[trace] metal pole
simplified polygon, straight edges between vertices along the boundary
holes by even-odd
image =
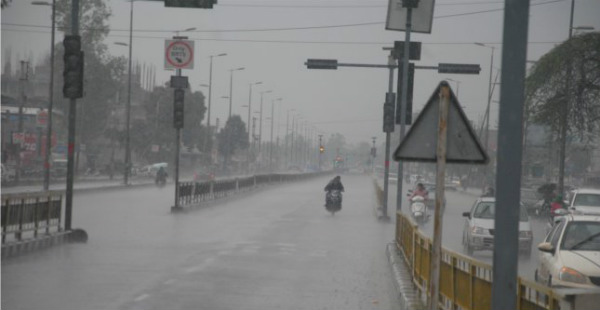
[[[559,164],[558,189],[558,193],[562,195],[564,192],[565,161],[566,153],[566,140],[568,121],[569,108],[569,104],[570,83],[572,67],[570,61],[569,61],[567,65],[567,79],[565,80],[566,96],[566,102],[562,103],[562,108],[560,122],[560,130],[561,128],[560,137]],[[571,7],[569,28],[568,39],[569,45],[572,35],[573,22],[574,12],[574,8],[575,0],[572,0]]]
[[[319,136],[319,149],[318,166],[318,170],[321,171],[322,159],[322,154],[321,150],[322,144],[322,139],[323,135],[321,134],[317,136]]]
[[[174,176],[175,186],[174,209],[178,209],[179,207],[179,203],[178,199],[179,195],[179,170],[180,148],[181,132],[180,128],[176,128],[176,136],[175,143],[176,141],[175,163],[175,178]],[[177,69],[176,72],[177,76],[181,76],[181,69]]]
[[[131,102],[131,87],[132,55],[132,36],[133,14],[133,7],[134,1],[132,0],[130,2],[130,25],[129,48],[129,53],[128,76],[128,96],[126,110],[126,126],[125,161],[124,184],[128,185],[129,181],[129,177],[131,166],[130,136],[130,124]]]
[[[502,49],[502,71],[500,101],[498,146],[496,179],[497,189],[497,195],[496,202],[497,208],[507,212],[496,212],[494,225],[497,229],[494,238],[493,269],[494,280],[492,284],[492,310],[516,309],[518,292],[517,281],[520,194],[522,163],[523,106],[524,102],[528,25],[530,0],[506,0],[504,16],[503,44]]]
[[[274,119],[274,103],[275,99],[272,100],[271,119],[271,127],[270,138],[269,157],[269,170],[271,173],[273,172],[272,167],[272,163],[273,143],[273,139]]]
[[[447,141],[447,122],[450,99],[450,91],[447,84],[440,87],[439,112],[437,151],[437,167],[436,190],[435,208],[433,241],[430,268],[431,272],[429,281],[431,294],[429,302],[429,309],[434,310],[438,310],[439,294],[439,282],[440,274],[441,254],[442,234],[443,218],[445,203],[444,190],[445,192],[445,180]]]
[[[289,126],[289,114],[290,110],[288,109],[287,113],[286,122],[285,145],[285,149],[284,154],[285,160],[285,164],[284,168],[286,168],[289,166],[288,153],[288,144]]]
[[[390,149],[391,139],[390,132],[386,132],[385,158],[384,169],[384,189],[382,205],[382,213],[381,217],[384,219],[389,219],[387,213],[388,207],[389,185],[390,153]],[[393,85],[394,77],[393,79],[394,70],[395,66],[389,65],[394,61],[391,53],[388,59],[389,76],[388,85],[388,93],[393,94]],[[398,184],[401,184],[401,179],[399,179]]]
[[[489,115],[492,98],[492,80],[493,62],[493,58],[494,48],[492,47],[491,59],[490,64],[490,70],[488,90],[488,101],[486,111],[486,115],[485,119],[486,123],[485,142],[484,148],[486,152],[488,151],[489,137]],[[487,182],[489,170],[491,163],[489,163],[484,166],[485,181],[486,180]],[[486,185],[490,186],[490,184]]]
[[[262,147],[261,148],[262,142],[262,125],[263,107],[263,102],[264,92],[261,92],[260,112],[259,121],[259,139],[258,144],[259,150],[259,154],[261,154],[261,161],[262,161],[262,155],[261,153]]]
[[[76,123],[76,99],[69,99],[68,133],[67,178],[65,198],[65,230],[71,230],[72,218],[73,195],[74,167],[74,154]],[[79,0],[72,0],[71,5],[71,35],[79,35]]]
[[[54,70],[54,56],[55,48],[54,50],[55,38],[55,10],[56,12],[55,0],[52,0],[52,19],[51,42],[50,68],[49,95],[48,116],[47,121],[46,144],[45,148],[44,169],[44,179],[43,188],[45,191],[49,190],[50,176],[50,165],[52,150],[51,142],[52,142],[51,135],[52,137],[52,123],[53,101]]]
[[[404,51],[402,70],[402,90],[401,94],[402,98],[401,103],[401,114],[399,143],[401,143],[405,136],[408,93],[408,78],[410,49],[409,51],[412,22],[412,7],[408,5],[407,9],[406,30],[405,34]],[[399,212],[402,206],[403,180],[403,162],[398,160],[397,185],[396,208]]]
[[[23,131],[23,110],[26,103],[25,86],[25,82],[28,78],[28,62],[24,61],[21,61],[21,74],[22,76],[19,81],[19,85],[21,94],[21,98],[18,113],[19,113],[18,122],[18,131],[21,136],[21,142],[18,147],[17,158],[17,165],[15,179],[16,183],[18,184],[20,180],[21,170],[21,146],[25,139],[25,134]]]
[[[211,118],[211,109],[212,87],[212,77],[213,59],[214,55],[210,55],[209,77],[209,87],[208,102],[207,123],[207,136],[205,140],[205,152],[207,151],[209,144],[209,140],[212,140],[211,129],[211,124],[210,126]],[[211,164],[212,162],[212,153],[211,155]]]
[[[247,123],[248,131],[248,135],[249,139],[248,142],[251,143],[252,135],[251,130],[250,132],[251,112],[252,93],[252,89],[253,83],[249,83],[249,90],[248,111],[248,116],[247,120],[248,124]],[[250,161],[251,149],[252,148],[248,147],[247,154],[247,169],[249,175],[250,173]]]
[[[290,164],[293,165],[294,163],[294,128],[296,119],[296,115],[294,114],[292,117],[292,124],[290,129],[291,131],[291,135],[290,152]]]
[[[229,118],[231,118],[232,112],[232,95],[233,71],[235,70],[231,69],[230,72],[230,84],[229,101]]]

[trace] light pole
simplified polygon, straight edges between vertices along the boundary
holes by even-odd
[[[489,126],[489,113],[492,97],[492,77],[494,52],[494,48],[493,46],[489,46],[482,43],[475,43],[476,45],[484,47],[490,48],[491,50],[490,69],[488,89],[488,101],[486,111],[486,116],[484,119],[486,122],[486,130],[484,147],[487,152],[488,148]]]
[[[220,57],[228,55],[225,53],[221,53],[219,54],[211,55],[209,56],[210,60],[209,77],[209,82],[208,86],[209,88],[208,101],[207,122],[207,136],[205,140],[205,144],[204,149],[206,150],[208,147],[208,141],[212,139],[210,121],[211,123],[211,105],[212,91],[211,93],[212,87],[212,76],[213,58],[216,57]]]
[[[248,110],[248,129],[249,139],[250,137],[250,118],[252,102],[252,87],[255,85],[260,85],[264,83],[262,81],[258,81],[260,82],[249,83],[249,91]]]
[[[263,110],[263,104],[264,94],[268,93],[272,93],[272,90],[267,90],[269,91],[261,91],[260,113],[259,122],[259,139],[258,143],[259,149],[259,153],[261,152],[262,148],[261,149],[262,139],[262,130]]]
[[[274,119],[274,104],[275,100],[282,100],[282,98],[277,98],[272,100],[271,119],[270,141],[269,154],[269,170],[272,174],[272,163],[273,145],[273,139]]]
[[[289,123],[289,117],[290,111],[294,113],[295,109],[288,109],[287,114],[286,123],[285,142],[285,166],[286,170],[289,165],[290,160],[288,158],[288,153],[287,155],[288,149]],[[290,150],[290,154],[291,156],[291,152]]]
[[[232,96],[233,80],[233,72],[236,71],[240,71],[245,69],[244,67],[241,67],[237,68],[228,70],[230,71],[230,84],[229,103],[229,115],[228,117],[230,118],[232,114],[232,102],[233,94]]]
[[[51,141],[52,131],[53,91],[54,79],[54,61],[55,29],[55,12],[56,8],[55,4],[55,0],[52,0],[52,3],[41,1],[34,1],[30,3],[34,5],[52,6],[51,23],[51,44],[50,67],[49,93],[48,114],[47,123],[46,142],[44,164],[44,178],[43,189],[47,191],[49,189],[50,177],[50,163],[52,151]]]
[[[458,100],[459,94],[459,89],[461,81],[452,79],[450,78],[445,79],[449,81],[455,82],[457,86],[456,91],[456,96]]]

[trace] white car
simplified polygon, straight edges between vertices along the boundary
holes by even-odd
[[[466,250],[467,254],[472,255],[475,250],[493,250],[494,240],[495,197],[481,197],[476,200],[472,207],[470,212],[464,212],[463,216],[467,218],[464,226],[462,242]],[[533,236],[528,215],[524,207],[520,205],[519,238],[519,251],[527,256],[531,254]]]
[[[587,214],[600,215],[600,190],[596,189],[576,189],[578,190],[571,191],[569,195],[570,198],[569,203],[569,210],[576,214]]]
[[[537,246],[540,252],[539,265],[535,272],[535,281],[554,287],[600,288],[600,215],[576,215],[570,214],[560,218],[547,235],[543,242]]]

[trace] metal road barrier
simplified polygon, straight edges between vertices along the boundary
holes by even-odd
[[[491,309],[492,282],[493,278],[491,266],[487,264],[443,248],[440,277],[440,297],[439,301],[441,309],[459,309],[470,310]],[[418,226],[404,214],[398,212],[396,226],[396,244],[412,274],[412,279],[420,294],[422,299],[429,298],[428,286],[432,241],[418,230]],[[565,309],[564,298],[552,289],[518,277],[518,300],[517,309],[535,310],[540,309]]]
[[[21,241],[26,233],[32,233],[33,238],[37,238],[40,231],[49,234],[53,231],[61,231],[61,213],[63,197],[63,192],[59,191],[48,191],[42,192],[1,195],[2,202],[1,209],[2,245],[12,236],[17,241]]]
[[[261,186],[272,184],[302,180],[323,175],[330,174],[330,171],[317,172],[300,174],[264,174],[241,178],[219,180],[215,181],[195,182],[179,182],[179,188],[178,203],[180,206],[191,205],[197,205],[203,202],[224,198],[238,193],[250,191]]]

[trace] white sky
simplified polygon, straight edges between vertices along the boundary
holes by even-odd
[[[134,5],[133,59],[137,61],[155,64],[157,71],[157,84],[166,81],[173,72],[163,70],[164,40],[174,35],[173,31],[196,27],[196,32],[185,33],[195,41],[195,70],[184,70],[194,90],[208,81],[209,54],[228,53],[226,57],[214,58],[213,81],[212,124],[217,116],[223,120],[228,112],[228,101],[219,97],[229,95],[229,69],[243,66],[247,69],[234,73],[234,114],[240,114],[245,122],[248,110],[239,106],[247,104],[249,82],[262,81],[262,85],[253,88],[253,110],[257,109],[261,90],[273,90],[273,94],[265,94],[265,114],[269,117],[271,99],[281,97],[281,125],[285,127],[285,114],[288,109],[297,109],[303,117],[327,134],[340,131],[349,142],[370,141],[373,135],[383,142],[382,124],[382,105],[388,85],[388,71],[384,69],[342,68],[335,70],[307,70],[303,63],[309,58],[333,58],[343,62],[386,64],[388,52],[381,50],[385,46],[392,46],[394,40],[404,40],[404,32],[385,31],[387,0],[358,1],[344,0],[300,1],[220,0],[213,10],[164,8],[162,2],[136,1]],[[503,12],[497,11],[450,17],[446,15],[501,9],[504,2],[497,0],[436,0],[432,34],[412,34],[412,39],[423,43],[420,65],[436,65],[440,62],[457,63],[479,63],[482,69],[480,75],[439,74],[433,70],[417,70],[414,93],[414,110],[420,110],[440,80],[450,78],[459,81],[459,99],[469,117],[478,123],[484,113],[487,95],[491,49],[473,45],[476,41],[495,46],[494,67],[500,68]],[[5,50],[11,47],[13,66],[31,52],[36,62],[50,50],[50,7],[29,5],[30,1],[14,0],[9,8],[2,10],[2,65],[6,60]],[[531,0],[528,59],[535,60],[568,37],[571,1]],[[127,56],[127,48],[112,44],[117,41],[127,42],[129,26],[129,3],[121,0],[109,0],[113,15],[109,22],[112,30],[106,41],[110,54]],[[575,0],[574,26],[591,26],[600,31],[600,0]],[[282,31],[222,32],[200,32],[209,30],[270,29],[355,24],[378,23],[374,25]],[[498,107],[492,103],[491,126],[496,124]],[[353,42],[361,44],[330,44],[313,42]],[[457,82],[449,82],[456,94]],[[498,100],[499,88],[495,89],[494,100]],[[57,34],[57,42],[62,40],[63,34]],[[26,27],[17,25],[34,25],[43,27]],[[316,6],[331,6],[335,8],[320,8]],[[281,41],[292,41],[305,43],[286,43]],[[313,6],[304,9],[297,6]],[[155,29],[162,32],[146,32]]]

